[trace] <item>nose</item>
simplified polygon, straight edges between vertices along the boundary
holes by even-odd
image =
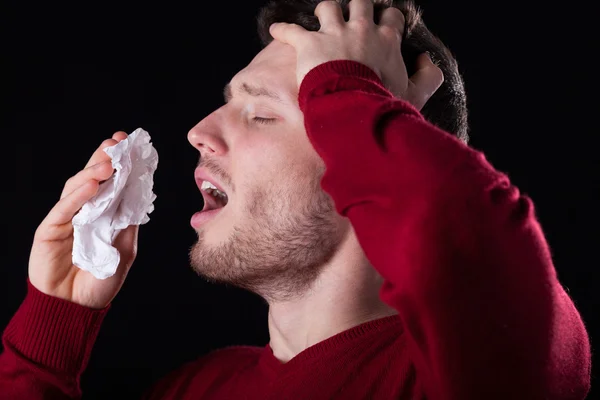
[[[220,129],[219,117],[217,114],[217,110],[202,120],[189,131],[187,137],[190,144],[199,151],[204,154],[211,153],[217,153],[215,155],[221,155],[225,153],[226,149],[226,144],[223,137],[221,127]]]

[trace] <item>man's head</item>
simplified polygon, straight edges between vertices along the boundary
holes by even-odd
[[[468,129],[466,95],[462,78],[459,72],[457,63],[450,51],[426,26],[421,17],[421,11],[417,8],[412,0],[375,0],[375,22],[378,23],[382,11],[389,7],[395,7],[401,10],[405,17],[405,31],[403,35],[401,49],[409,77],[415,72],[416,59],[422,52],[428,52],[432,60],[442,71],[444,75],[444,83],[427,102],[421,112],[428,121],[453,134],[464,142],[468,143]],[[258,30],[263,45],[269,44],[273,39],[269,32],[269,28],[272,23],[279,22],[295,23],[311,31],[318,31],[320,27],[319,19],[314,15],[314,10],[321,0],[275,0],[264,6],[258,16]],[[343,9],[344,18],[348,21],[349,11],[348,5],[351,0],[337,0]]]
[[[214,281],[229,283],[255,292],[271,301],[294,298],[306,294],[330,260],[343,258],[342,246],[353,233],[350,221],[336,212],[333,201],[320,187],[320,181],[325,171],[324,163],[313,148],[306,134],[303,117],[297,101],[298,91],[295,73],[295,50],[290,46],[266,39],[266,46],[247,66],[233,77],[225,93],[226,103],[195,126],[188,134],[189,142],[200,151],[199,170],[209,175],[209,179],[226,192],[229,202],[211,219],[196,227],[198,241],[190,250],[191,265],[198,273]],[[301,15],[308,2],[282,2],[271,3],[260,14],[259,25],[263,39],[271,22],[298,22],[298,20],[277,19],[268,16],[290,15],[289,7],[297,3],[296,14]],[[434,61],[440,57],[432,53]]]
[[[331,258],[349,226],[345,219],[336,213],[331,198],[320,189],[320,179],[324,172],[324,165],[308,140],[303,123],[303,115],[298,106],[297,97],[298,92],[295,74],[295,52],[291,46],[273,42],[257,55],[247,67],[233,77],[225,94],[227,103],[200,122],[188,133],[188,139],[200,152],[200,169],[208,172],[227,194],[228,202],[213,219],[196,228],[199,238],[189,253],[192,267],[200,274],[212,280],[229,283],[251,290],[270,300],[291,298],[305,292],[318,275],[322,266]]]

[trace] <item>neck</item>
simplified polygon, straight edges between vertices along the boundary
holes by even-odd
[[[379,293],[383,280],[368,262],[354,235],[350,235],[338,253],[324,269],[309,291],[292,300],[270,302],[268,321],[270,337],[270,345],[276,358],[282,362],[287,362],[306,349],[328,338],[351,328],[369,321],[397,314],[395,310],[380,300]]]

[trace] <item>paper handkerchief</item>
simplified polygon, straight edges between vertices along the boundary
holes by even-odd
[[[105,279],[115,274],[120,260],[120,254],[112,244],[118,233],[130,225],[146,224],[149,220],[148,214],[154,210],[153,203],[157,196],[152,192],[153,184],[153,175],[158,165],[158,155],[150,140],[149,134],[139,127],[126,139],[113,146],[103,149],[111,158],[113,167],[116,171],[110,179],[100,185],[98,193],[86,203],[72,221],[74,228],[73,263],[81,269],[89,272],[98,279]]]

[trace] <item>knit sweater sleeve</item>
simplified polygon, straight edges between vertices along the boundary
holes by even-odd
[[[385,279],[381,292],[382,299],[398,311],[408,336],[408,350],[428,399],[562,399],[583,399],[589,390],[591,361],[589,338],[579,313],[558,280],[546,239],[536,217],[532,200],[512,184],[506,174],[496,171],[483,155],[425,120],[410,104],[391,95],[374,72],[364,65],[353,61],[336,60],[316,67],[305,77],[300,88],[299,103],[304,114],[307,136],[327,167],[320,185],[334,200],[338,212],[350,220],[362,248],[370,262]],[[510,104],[503,113],[510,118]]]
[[[80,378],[87,365],[91,352],[102,322],[110,306],[103,309],[97,310],[85,307],[47,295],[39,291],[28,281],[28,291],[25,299],[5,329],[2,336],[3,351],[0,355],[0,400],[29,400],[44,399],[61,400],[81,398]]]

